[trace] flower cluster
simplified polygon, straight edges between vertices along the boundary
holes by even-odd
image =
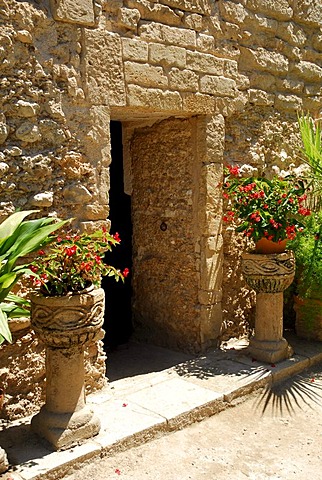
[[[111,235],[104,229],[91,234],[87,233],[80,234],[76,233],[63,236],[57,236],[53,242],[46,248],[39,251],[37,256],[29,267],[34,274],[31,278],[34,286],[39,287],[42,294],[50,296],[61,296],[71,292],[78,292],[92,284],[96,287],[100,286],[102,277],[105,276],[115,277],[116,281],[122,280],[129,275],[129,271],[127,267],[122,272],[110,265],[106,264],[104,258],[106,252],[111,251],[112,247],[120,243],[121,240],[118,233]]]
[[[226,166],[224,172],[223,196],[228,202],[228,210],[223,218],[224,222],[239,222],[236,231],[243,232],[246,236],[256,241],[264,237],[275,242],[280,242],[285,239],[293,240],[298,232],[303,228],[303,218],[311,214],[310,210],[304,205],[307,198],[305,184],[302,179],[291,176],[284,178],[274,177],[270,179],[263,177],[242,177],[238,166]]]

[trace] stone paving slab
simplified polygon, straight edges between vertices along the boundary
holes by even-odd
[[[112,354],[108,364],[108,372],[110,372],[110,385],[103,390],[87,397],[87,403],[92,406],[101,421],[102,427],[98,436],[66,451],[53,452],[34,435],[29,431],[30,417],[15,422],[3,423],[3,428],[0,434],[0,445],[6,449],[12,467],[8,473],[2,476],[4,480],[8,478],[30,480],[60,479],[70,471],[71,466],[103,454],[111,454],[146,442],[167,432],[181,429],[186,425],[212,415],[229,406],[234,399],[264,385],[269,388],[275,382],[292,376],[317,362],[322,362],[322,343],[303,342],[295,337],[288,339],[296,352],[292,358],[274,365],[262,364],[247,356],[245,341],[228,342],[223,350],[210,351],[206,354],[194,357],[153,346],[134,344],[127,350],[117,352],[114,359]]]

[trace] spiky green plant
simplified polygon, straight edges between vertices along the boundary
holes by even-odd
[[[47,217],[33,220],[25,220],[26,217],[37,212],[34,210],[16,212],[11,215],[0,224],[0,344],[6,341],[11,342],[12,338],[8,323],[8,318],[29,315],[28,301],[17,296],[11,293],[12,288],[23,274],[32,274],[28,267],[28,264],[19,264],[20,259],[46,245],[52,241],[51,234],[65,224],[67,221],[60,221],[56,222],[55,219]]]

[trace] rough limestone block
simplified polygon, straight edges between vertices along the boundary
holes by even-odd
[[[220,12],[224,20],[230,22],[239,24],[244,22],[246,15],[246,11],[244,7],[240,4],[240,2],[237,4],[229,0],[224,2],[220,2],[219,7],[220,5]]]
[[[134,40],[129,38],[122,38],[122,44],[123,56],[124,60],[131,60],[144,63],[148,62],[148,43],[141,41]]]
[[[125,78],[126,82],[143,86],[148,87],[168,87],[168,79],[164,72],[162,67],[158,66],[154,66],[147,64],[143,64],[132,62],[125,62],[124,65]]]
[[[186,68],[186,49],[180,47],[164,45],[158,43],[154,43],[149,45],[149,61],[153,64],[158,64],[164,66],[172,66],[182,68]]]
[[[128,87],[127,102],[129,106],[143,107],[146,109],[151,110],[162,111],[167,110],[171,112],[180,111],[182,110],[182,98],[178,92],[163,91],[159,89],[148,89],[135,85],[129,85]]]
[[[302,100],[300,97],[293,95],[289,95],[277,94],[276,96],[275,103],[274,105],[277,110],[293,112],[298,110],[301,109],[302,105]]]
[[[52,14],[55,20],[71,23],[75,23],[88,26],[93,26],[95,23],[94,9],[93,4],[93,0],[50,0],[50,3]]]
[[[213,95],[227,97],[236,97],[236,83],[234,80],[226,78],[222,76],[204,75],[206,76],[201,77],[200,82],[200,89],[201,93],[211,94]]]
[[[254,89],[249,89],[249,102],[254,105],[263,106],[270,106],[274,105],[275,98],[275,94],[270,94],[262,90]]]
[[[87,54],[84,60],[85,66],[85,74],[87,85],[87,97],[91,103],[115,106],[121,106],[125,104],[125,86],[123,69],[122,50],[122,44],[119,36],[108,32],[104,30],[97,30],[84,29],[84,47]]]
[[[203,347],[206,348],[213,344],[213,341],[219,337],[221,331],[223,318],[222,311],[222,306],[221,302],[210,305],[201,305],[200,314],[200,318],[201,326],[200,324],[201,334],[201,339]]]
[[[216,57],[212,55],[196,52],[187,51],[187,66],[189,69],[204,73],[214,74],[219,75],[223,75],[224,71],[224,64],[225,64],[224,60]]]
[[[196,114],[205,115],[213,114],[216,108],[216,100],[214,96],[197,93],[182,93],[183,103],[183,110],[187,112]]]
[[[318,82],[320,83],[322,79],[322,68],[319,66],[311,62],[303,61],[299,61],[301,62],[296,63],[292,66],[291,73],[295,74],[298,77],[306,81],[307,82]]]
[[[278,19],[283,21],[288,20],[292,18],[293,12],[292,8],[290,5],[288,0],[247,0],[247,7],[257,13]]]
[[[182,91],[198,91],[198,81],[199,77],[196,73],[190,70],[180,70],[177,68],[172,68],[169,73],[169,78],[170,88],[175,90]]]
[[[140,12],[136,9],[120,8],[118,12],[118,17],[117,17],[119,25],[126,28],[127,29],[132,31],[136,31],[137,29],[138,23],[140,20]]]
[[[210,2],[207,0],[160,0],[160,3],[175,8],[182,10],[204,14],[210,14],[211,12]]]
[[[257,70],[255,69],[261,70],[268,71],[274,75],[281,73],[288,73],[288,68],[289,62],[287,58],[281,54],[276,52],[272,52],[260,47],[256,49],[252,49],[241,47],[241,56],[239,65],[242,70],[244,69],[248,71],[252,69]]]
[[[172,9],[167,6],[152,2],[148,0],[127,0],[126,3],[127,7],[134,8],[138,10],[143,20],[150,20],[159,22],[170,25],[177,26],[181,25],[181,16]]]
[[[181,28],[173,27],[157,23],[151,22],[152,23],[144,24],[139,27],[139,33],[140,37],[144,40],[158,42],[188,48],[194,48],[196,45],[196,32],[191,30]]]
[[[293,20],[303,23],[321,28],[322,22],[322,4],[320,0],[309,0],[303,1],[294,2],[293,12],[294,10]]]

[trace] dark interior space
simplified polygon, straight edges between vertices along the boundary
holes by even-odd
[[[111,141],[111,150],[112,160],[110,168],[110,186],[109,197],[111,229],[112,234],[118,232],[122,242],[106,254],[106,262],[123,271],[126,267],[130,269],[130,273],[124,283],[120,281],[116,282],[114,278],[104,278],[102,284],[106,294],[106,302],[104,328],[105,334],[104,344],[107,349],[114,349],[119,345],[126,343],[129,339],[133,330],[132,326],[131,309],[131,278],[132,256],[132,234],[131,211],[131,197],[124,193],[123,168],[122,133],[122,123],[113,121],[110,123]]]

